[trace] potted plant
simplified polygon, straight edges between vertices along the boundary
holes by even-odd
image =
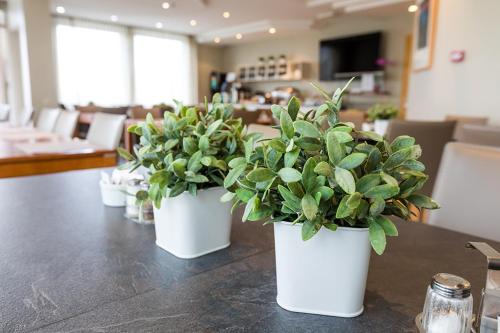
[[[225,186],[229,191],[221,200],[244,205],[243,220],[263,220],[274,225],[277,284],[277,301],[280,306],[291,311],[347,317],[357,316],[363,312],[363,302],[370,255],[370,244],[377,254],[382,254],[386,246],[386,237],[398,235],[394,223],[386,216],[393,215],[406,219],[411,216],[413,207],[434,209],[439,206],[430,198],[416,193],[429,177],[423,173],[425,167],[419,160],[421,150],[412,137],[400,136],[390,143],[385,141],[382,136],[372,132],[357,131],[352,123],[340,123],[338,115],[344,90],[337,90],[332,98],[322,90],[326,103],[303,115],[299,112],[300,102],[293,96],[287,107],[273,106],[273,113],[279,120],[280,136],[269,140],[262,140],[254,146],[254,138],[249,138],[245,144],[245,156],[233,160],[230,164],[231,169],[224,181]],[[326,129],[322,125],[326,120],[330,126]]]
[[[133,169],[144,165],[150,172],[149,182],[150,186],[148,192],[140,191],[136,194],[139,200],[150,198],[154,203],[154,209],[156,244],[176,256],[182,258],[194,258],[229,246],[231,225],[230,210],[231,206],[227,203],[221,203],[219,199],[226,191],[223,186],[223,180],[228,171],[228,166],[232,160],[243,156],[244,140],[254,136],[246,137],[242,120],[233,118],[231,108],[221,102],[220,94],[215,94],[211,106],[206,103],[204,113],[194,107],[186,107],[179,103],[175,112],[165,112],[163,126],[157,126],[149,113],[144,123],[132,126],[127,130],[140,136],[140,148],[135,150],[135,156],[120,150],[121,155],[129,161],[127,167]]]
[[[374,123],[374,131],[381,135],[385,135],[387,130],[388,125],[390,120],[396,118],[398,115],[398,110],[395,106],[388,104],[376,104],[370,108],[367,112],[368,120]]]

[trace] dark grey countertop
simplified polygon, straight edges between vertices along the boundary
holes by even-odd
[[[357,318],[348,319],[288,312],[277,305],[274,260],[273,228],[255,223],[241,223],[237,215],[233,220],[232,243],[229,248],[196,259],[186,260],[176,258],[155,245],[154,227],[134,224],[123,217],[123,209],[102,206],[98,185],[99,170],[87,170],[50,175],[0,180],[0,332],[241,332],[414,332],[413,319],[422,309],[426,287],[431,277],[438,272],[449,272],[465,277],[471,281],[476,304],[486,275],[486,262],[480,253],[464,248],[464,242],[478,238],[415,223],[398,223],[400,237],[390,238],[387,250],[383,256],[372,255],[365,299],[365,312]],[[493,246],[500,250],[499,243],[489,242]]]

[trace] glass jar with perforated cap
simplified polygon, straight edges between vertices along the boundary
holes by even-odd
[[[472,321],[473,301],[471,293],[471,285],[466,279],[452,274],[442,273],[434,275],[428,288],[423,312],[422,327],[426,333],[441,333],[445,332],[462,333],[469,333],[471,330]]]

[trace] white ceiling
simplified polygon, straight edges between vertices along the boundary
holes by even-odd
[[[162,30],[197,36],[198,41],[213,43],[214,38],[221,37],[221,44],[225,44],[246,41],[257,38],[272,37],[267,31],[272,27],[276,29],[276,34],[288,34],[313,27],[320,21],[339,15],[368,15],[385,16],[405,13],[409,3],[415,2],[410,0],[52,0],[52,12],[56,13],[56,6],[63,6],[66,11],[63,15],[73,17],[109,22],[112,14],[118,16],[118,24],[155,29],[155,24],[160,21],[163,25]],[[347,13],[346,4],[352,6],[368,6],[352,13]],[[162,8],[162,2],[169,1],[171,7],[166,10]],[[244,37],[238,41],[235,37],[236,33],[241,33]],[[222,15],[226,11],[230,12],[230,17],[224,19]],[[197,20],[197,26],[190,26],[191,20]],[[371,8],[374,4],[378,8]]]

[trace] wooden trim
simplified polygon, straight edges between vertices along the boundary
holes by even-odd
[[[74,170],[95,168],[116,166],[117,162],[117,154],[113,151],[104,151],[100,152],[79,154],[49,154],[17,157],[0,160],[0,178],[16,177],[20,176],[35,175]]]
[[[413,36],[410,34],[405,37],[405,44],[404,55],[402,76],[401,81],[401,86],[399,114],[399,118],[404,119],[406,118],[406,105],[408,96],[409,86],[409,81],[411,70],[412,63],[413,45]]]
[[[428,62],[426,66],[415,69],[413,67],[413,63],[412,66],[413,72],[419,72],[428,70],[432,68],[434,58],[435,46],[436,34],[438,21],[439,9],[439,0],[431,0],[431,7],[432,13],[430,23],[430,36],[429,47],[430,49],[429,54],[429,58]],[[414,36],[417,36],[414,40],[413,49],[413,53],[415,52],[416,48],[415,44],[417,41],[418,35],[417,35],[418,23],[417,16],[415,16],[414,23]]]

